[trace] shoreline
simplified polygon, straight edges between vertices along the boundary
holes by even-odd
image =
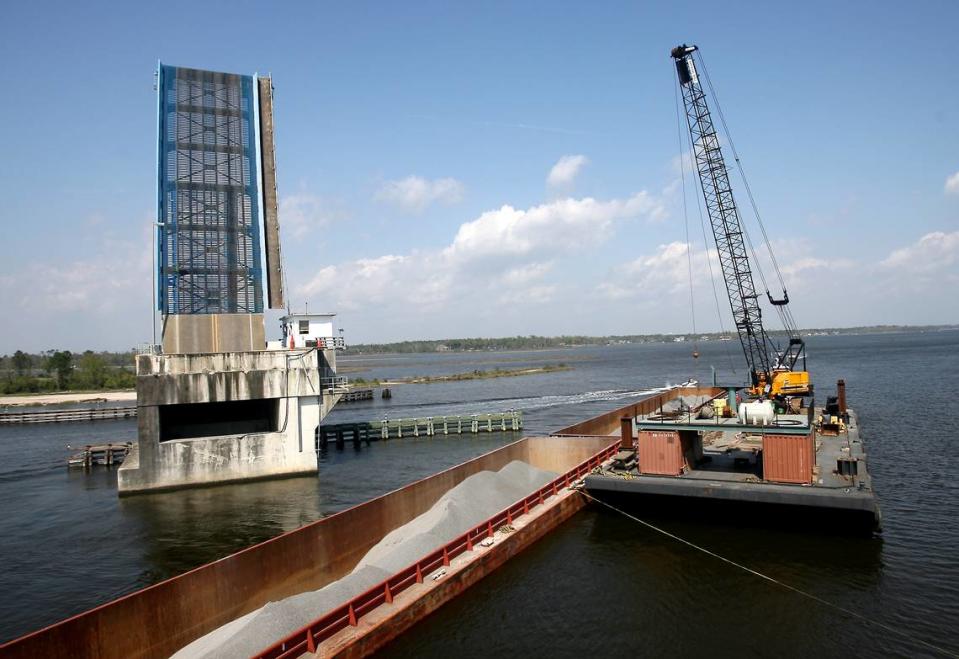
[[[46,394],[8,395],[0,396],[0,406],[6,407],[23,406],[40,406],[75,403],[116,402],[129,401],[136,401],[137,397],[135,390],[115,390],[117,391],[71,392],[66,392]]]

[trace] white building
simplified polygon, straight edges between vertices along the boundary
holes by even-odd
[[[322,349],[330,349],[337,347],[336,343],[343,343],[341,338],[338,342],[334,332],[334,314],[292,313],[281,318],[282,329],[283,333],[281,341],[282,347],[287,349],[298,348],[318,347]]]

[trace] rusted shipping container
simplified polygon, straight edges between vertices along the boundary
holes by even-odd
[[[815,464],[815,432],[805,435],[768,434],[763,436],[763,476],[766,481],[784,483],[811,484],[813,480],[813,468]]]
[[[639,431],[639,469],[642,474],[677,476],[683,474],[687,466],[683,443],[679,431]]]

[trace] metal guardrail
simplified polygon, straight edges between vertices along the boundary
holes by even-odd
[[[475,434],[482,432],[515,431],[522,429],[522,412],[513,410],[501,412],[467,415],[442,416],[419,418],[383,419],[379,425],[381,439],[400,438],[407,436],[418,436],[422,433],[427,436],[470,433]]]
[[[397,595],[416,584],[423,583],[425,577],[441,567],[449,566],[452,560],[463,553],[473,551],[477,543],[492,536],[497,529],[504,525],[511,525],[513,521],[555,496],[615,454],[619,448],[618,441],[541,488],[424,557],[417,562],[316,620],[254,656],[258,659],[286,659],[300,656],[305,652],[316,652],[318,645],[349,626],[357,627],[360,619],[385,603],[391,603]]]
[[[512,432],[523,430],[522,411],[511,411],[463,416],[433,416],[421,418],[384,419],[380,421],[362,421],[332,424],[320,424],[317,434],[320,449],[325,449],[333,441],[339,449],[348,441],[357,444],[361,442],[369,443],[373,441],[425,436],[475,434],[501,432]]]
[[[345,338],[341,337],[320,337],[315,340],[315,347],[324,350],[341,350],[346,348]],[[312,348],[312,341],[307,344]]]
[[[321,389],[329,393],[344,393],[349,390],[349,382],[347,376],[332,376],[330,377],[324,377],[320,379]]]

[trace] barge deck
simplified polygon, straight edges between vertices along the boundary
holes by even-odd
[[[707,401],[726,395],[723,388],[693,387],[661,394],[599,416],[555,433],[559,436],[573,435],[620,436],[622,448],[616,459],[587,476],[584,486],[591,494],[641,498],[663,497],[695,504],[706,500],[791,507],[846,515],[852,523],[862,523],[871,531],[881,529],[881,513],[866,462],[866,452],[858,417],[852,409],[845,410],[846,420],[841,431],[814,422],[824,411],[820,408],[778,417],[775,426],[744,425],[736,418],[697,419],[689,413],[672,417],[662,414],[663,405],[679,396],[698,397]],[[683,463],[672,473],[654,473],[662,464],[644,464],[642,433],[677,434],[698,435],[696,448],[678,454]],[[784,442],[800,448],[778,449]],[[650,463],[663,457],[646,455]],[[628,418],[630,437],[625,437]]]

